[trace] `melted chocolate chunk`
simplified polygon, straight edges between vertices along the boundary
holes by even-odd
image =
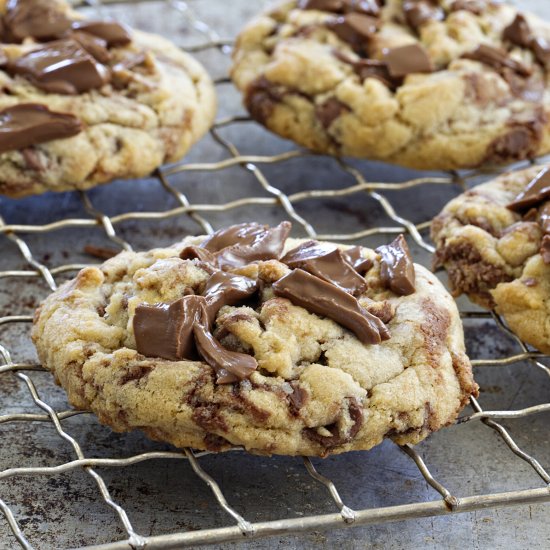
[[[388,68],[389,73],[392,78],[400,78],[415,73],[428,73],[433,72],[434,68],[432,63],[424,47],[420,44],[412,44],[405,46],[389,49],[384,54],[384,61]]]
[[[204,308],[206,301],[204,297],[194,296],[186,296],[170,304],[140,305],[136,308],[133,325],[137,351],[143,355],[150,357],[159,357],[174,361],[194,358],[193,326],[199,321],[204,313]]]
[[[217,313],[224,305],[235,305],[244,300],[252,296],[258,289],[258,281],[242,276],[219,271],[211,276],[207,283],[203,293],[207,303],[206,308],[210,326],[215,319]]]
[[[202,247],[215,254],[218,264],[222,269],[243,266],[252,262],[279,258],[292,225],[288,222],[283,222],[274,228],[255,223],[235,225],[216,232],[202,243]]]
[[[335,120],[343,113],[350,111],[349,107],[335,97],[331,97],[321,104],[317,105],[314,112],[324,128],[328,129]]]
[[[359,274],[363,275],[370,270],[373,265],[373,261],[362,256],[362,247],[358,246],[355,246],[344,251],[343,254],[346,259],[354,268]]]
[[[367,287],[367,283],[346,260],[342,252],[336,246],[324,245],[314,241],[308,241],[289,251],[281,260],[292,269],[300,268],[311,274],[337,286],[346,292],[355,295],[363,293]]]
[[[204,323],[199,322],[195,324],[194,331],[195,340],[197,348],[201,356],[215,371],[217,376],[216,381],[219,384],[228,384],[249,377],[253,371],[257,370],[257,363],[254,357],[241,353],[228,350],[221,345],[208,330]]]
[[[523,76],[527,76],[531,75],[532,71],[529,67],[520,62],[510,58],[505,50],[487,45],[488,44],[480,44],[474,51],[466,53],[462,57],[466,59],[475,60],[492,67],[498,71],[499,71],[506,67],[514,71]]]
[[[206,249],[201,247],[192,245],[187,245],[189,246],[184,247],[180,253],[179,257],[184,260],[190,260],[197,259],[201,262],[204,262],[213,266],[217,266],[217,261],[215,255]]]
[[[503,30],[503,38],[518,46],[526,48],[530,46],[531,38],[531,30],[525,17],[521,14],[517,14],[513,22]]]
[[[354,332],[360,341],[366,344],[377,344],[390,338],[389,331],[380,320],[361,307],[356,298],[337,287],[301,269],[296,269],[275,282],[272,287],[275,295],[289,299],[292,303],[319,315],[327,317]]]
[[[533,118],[522,123],[518,122],[511,122],[509,132],[502,136],[498,137],[489,145],[486,157],[485,162],[489,163],[493,162],[502,163],[512,160],[523,160],[531,157],[535,155],[538,149],[542,136],[543,127],[546,120],[546,114],[542,111]]]
[[[39,88],[51,93],[74,94],[85,92],[100,87],[108,81],[109,77],[108,69],[98,62],[74,40],[66,39],[51,42],[39,49],[34,50],[20,57],[8,66],[8,70],[16,74],[21,74]]]
[[[342,14],[355,12],[374,16],[378,16],[380,12],[380,3],[376,0],[300,0],[298,7],[303,10],[313,10],[326,11],[339,14]]]
[[[127,28],[121,24],[111,21],[88,21],[76,21],[72,23],[72,29],[76,31],[80,31],[94,36],[106,42],[109,47],[114,46],[120,46],[125,45],[131,42],[131,37]]]
[[[445,12],[441,7],[429,0],[405,0],[403,3],[403,10],[407,24],[414,29],[417,30],[423,25],[431,21],[442,21],[445,17]]]
[[[381,255],[380,273],[381,279],[385,287],[390,289],[398,295],[409,295],[415,292],[415,270],[408,246],[403,235],[399,235],[393,242],[388,245],[382,246],[375,250]]]
[[[30,146],[58,139],[74,136],[82,130],[82,126],[79,120],[71,114],[50,111],[46,106],[31,103],[16,105],[0,111],[0,153],[12,150],[23,149]]]
[[[309,397],[309,395],[306,390],[299,386],[299,383],[294,381],[289,383],[293,389],[293,391],[288,397],[289,403],[292,413],[296,416],[298,415],[300,410],[306,403]]]
[[[526,187],[512,202],[507,205],[507,208],[513,211],[518,212],[524,211],[549,199],[550,197],[550,168],[545,168],[540,171],[534,179],[530,181]]]
[[[450,7],[450,11],[453,12],[462,10],[471,12],[476,15],[481,15],[487,7],[487,2],[484,0],[455,0]]]
[[[357,13],[350,13],[346,15],[338,17],[331,21],[327,22],[327,27],[331,30],[342,40],[347,43],[359,54],[366,55],[370,39],[373,37],[377,30],[379,22],[376,18],[370,16]]]
[[[545,234],[550,234],[550,200],[541,206],[539,210],[537,220],[542,229]]]
[[[16,42],[22,42],[25,38],[30,37],[40,41],[48,40],[57,38],[63,35],[66,31],[70,29],[71,23],[62,6],[58,3],[47,0],[9,0],[7,4],[7,11],[4,17],[4,31],[9,41]]]
[[[550,66],[550,45],[545,39],[541,38],[534,38],[531,42],[531,48],[538,62],[544,67],[548,69]]]
[[[112,58],[107,48],[107,41],[84,32],[77,31],[71,34],[71,38],[77,42],[83,48],[98,61],[105,64]]]
[[[353,422],[353,424],[347,433],[343,432],[337,423],[324,427],[330,434],[330,436],[325,436],[318,433],[318,428],[306,428],[304,431],[308,438],[320,444],[325,448],[330,449],[346,443],[350,441],[356,436],[363,424],[363,410],[360,404],[356,398],[348,398],[348,413],[350,418]]]
[[[252,118],[260,123],[265,124],[270,117],[276,105],[282,101],[284,96],[284,92],[279,91],[279,88],[262,76],[256,80],[248,87],[245,98],[245,105]]]
[[[550,235],[544,235],[543,239],[541,244],[540,253],[545,264],[550,264]]]

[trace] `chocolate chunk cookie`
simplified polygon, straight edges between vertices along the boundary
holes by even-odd
[[[372,448],[388,437],[399,443],[417,443],[432,432],[452,423],[477,388],[464,347],[462,327],[454,301],[430,272],[412,262],[405,240],[401,236],[378,250],[287,238],[291,224],[285,222],[274,228],[252,223],[233,226],[206,237],[189,237],[171,247],[139,253],[124,252],[97,267],[88,267],[46,299],[36,313],[32,334],[42,364],[54,374],[76,408],[94,411],[102,422],[121,432],[139,428],[152,438],[181,446],[220,451],[236,445],[258,454],[320,455]]]
[[[550,166],[538,166],[503,175],[488,183],[480,185],[452,200],[432,222],[432,237],[437,247],[435,267],[443,266],[447,269],[450,281],[456,295],[464,293],[481,306],[494,309],[503,316],[510,327],[521,339],[546,353],[550,353],[550,334],[548,330],[550,316]]]
[[[550,134],[548,80],[550,65],[550,25],[507,4],[486,0],[299,0],[285,2],[258,17],[244,29],[237,40],[232,71],[233,80],[243,94],[245,105],[253,118],[274,132],[318,152],[379,160],[419,169],[453,169],[505,163],[550,152]]]
[[[133,30],[113,21],[85,20],[61,0],[11,0],[0,5],[0,194],[17,197],[48,191],[84,189],[119,178],[143,177],[165,162],[177,161],[206,132],[215,115],[215,94],[210,78],[196,61],[163,38]]]

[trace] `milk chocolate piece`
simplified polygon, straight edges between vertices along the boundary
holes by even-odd
[[[159,357],[174,361],[194,358],[193,327],[201,318],[204,313],[205,298],[197,296],[186,296],[169,304],[141,305],[136,307],[133,325],[137,351],[142,354],[149,357]]]
[[[245,103],[247,109],[250,113],[253,119],[263,124],[269,119],[276,105],[282,101],[285,93],[281,92],[277,86],[262,76],[254,80],[249,86],[246,92]]]
[[[390,49],[384,52],[384,56],[383,60],[387,66],[391,77],[396,78],[403,77],[415,73],[428,73],[433,72],[434,68],[432,63],[424,47],[420,44],[413,44]]]
[[[362,252],[362,247],[358,246],[353,247],[348,249],[343,252],[345,258],[354,268],[359,274],[364,275],[373,265],[373,260],[363,257]]]
[[[206,249],[201,247],[192,245],[187,245],[189,246],[184,247],[180,253],[179,257],[184,260],[190,260],[197,259],[201,262],[207,263],[213,266],[217,266],[217,261],[215,255]]]
[[[247,378],[257,369],[257,362],[254,357],[246,354],[228,350],[221,345],[207,329],[204,323],[200,322],[195,325],[194,330],[195,342],[198,350],[201,356],[215,371],[217,376],[216,381],[219,384],[225,384],[230,383]]]
[[[331,21],[327,22],[327,27],[331,30],[342,40],[348,43],[358,54],[366,54],[369,41],[376,32],[378,27],[379,21],[375,18],[370,16],[357,13],[350,13],[346,15],[338,17]]]
[[[531,42],[530,46],[538,62],[546,68],[550,68],[550,44],[543,38],[534,38]]]
[[[481,44],[474,50],[463,55],[462,57],[468,59],[475,60],[492,67],[497,70],[502,70],[505,66],[523,76],[531,76],[532,70],[524,64],[509,57],[508,53],[502,49],[490,46],[486,44]]]
[[[540,253],[545,264],[550,264],[550,235],[544,235],[543,239],[541,244]]]
[[[423,25],[431,21],[440,21],[444,19],[445,15],[443,9],[429,0],[405,0],[403,3],[403,11],[408,25],[414,29],[417,30]]]
[[[355,12],[374,16],[378,16],[380,12],[380,3],[376,0],[300,0],[298,7],[304,10],[316,10],[342,14]]]
[[[105,64],[112,58],[107,48],[107,42],[100,38],[84,32],[77,31],[71,34],[71,38],[78,42],[81,47],[83,48],[99,62]]]
[[[550,201],[545,202],[539,210],[538,215],[538,222],[542,229],[545,234],[550,234]]]
[[[415,292],[415,270],[408,246],[403,235],[399,235],[393,242],[388,245],[382,246],[375,250],[381,255],[380,272],[381,279],[384,286],[390,289],[398,295],[409,295]]]
[[[255,261],[279,259],[291,228],[290,222],[283,222],[273,228],[255,223],[235,225],[216,232],[200,245],[211,252],[215,252],[218,264],[222,269],[243,266]]]
[[[281,260],[292,269],[300,268],[311,274],[337,286],[346,292],[355,295],[363,293],[367,287],[367,283],[346,260],[342,252],[335,246],[321,244],[315,241],[308,241],[289,251]]]
[[[356,60],[338,50],[334,50],[333,55],[341,61],[352,66],[355,72],[363,82],[368,78],[375,78],[379,80],[391,89],[395,89],[401,81],[401,79],[393,79],[390,75],[386,64],[382,61],[371,59],[360,59]]]
[[[390,338],[390,334],[387,328],[380,320],[361,307],[356,298],[336,286],[326,282],[319,278],[301,269],[296,269],[275,282],[272,287],[275,295],[289,299],[292,303],[316,314],[330,318],[355,333],[359,340],[366,344],[377,344]]]
[[[100,64],[73,39],[64,39],[48,43],[41,48],[30,52],[16,60],[8,66],[8,71],[24,76],[39,88],[52,93],[69,94],[75,94],[84,92],[100,87],[108,81],[109,75],[107,68]]]
[[[451,12],[463,10],[468,11],[476,15],[481,15],[486,8],[487,4],[486,0],[455,0],[450,7]]]
[[[252,296],[258,289],[258,281],[242,276],[219,271],[211,276],[207,283],[203,293],[206,299],[207,304],[206,306],[209,323],[212,324],[215,319],[217,313],[224,305],[235,305],[244,300]]]
[[[82,130],[82,126],[79,120],[71,114],[50,111],[47,107],[39,104],[28,103],[16,105],[0,111],[0,153],[12,150],[23,149],[30,146],[58,139],[74,136]]]
[[[9,0],[7,4],[7,10],[4,20],[6,39],[15,42],[22,42],[26,37],[31,37],[39,41],[47,40],[57,38],[63,35],[66,31],[70,29],[71,21],[65,13],[61,4],[50,0]]]
[[[99,38],[105,41],[109,47],[114,46],[120,46],[125,45],[132,41],[129,31],[125,26],[113,21],[93,21],[83,20],[83,21],[74,21],[71,28],[76,31],[81,31]]]
[[[531,38],[531,30],[526,19],[523,15],[518,13],[512,23],[503,30],[503,38],[518,46],[526,48],[530,46]]]
[[[506,206],[512,211],[519,212],[526,210],[550,198],[550,168],[543,168],[536,176],[516,198]]]
[[[349,107],[335,97],[333,97],[316,106],[315,113],[324,128],[328,129],[333,122],[343,113],[350,111]]]

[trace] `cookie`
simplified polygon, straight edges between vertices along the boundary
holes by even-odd
[[[46,299],[36,312],[32,334],[42,364],[55,375],[75,408],[93,411],[103,423],[120,432],[139,429],[152,438],[178,446],[221,451],[237,445],[257,454],[320,455],[368,449],[388,437],[401,444],[418,442],[439,428],[451,424],[477,389],[464,348],[462,325],[454,301],[430,271],[412,263],[404,237],[376,250],[287,238],[291,224],[284,222],[275,228],[254,224],[242,224],[219,231],[211,236],[189,237],[172,246],[139,253],[124,252],[97,267],[88,267]]]
[[[480,185],[452,200],[434,220],[431,228],[432,238],[436,245],[435,267],[446,267],[455,296],[465,292],[475,303],[487,308],[493,308],[503,316],[509,326],[521,339],[546,353],[550,353],[550,336],[548,328],[550,321],[550,166],[535,166],[529,169],[505,174],[488,183]]]
[[[378,160],[419,169],[454,169],[506,163],[550,152],[548,73],[550,66],[550,25],[509,5],[485,0],[300,0],[283,2],[249,23],[239,36],[235,47],[232,78],[244,97],[244,103],[253,118],[274,132],[317,152]]]
[[[215,114],[215,92],[210,78],[199,63],[164,38],[130,29],[113,21],[85,20],[62,0],[14,0],[0,4],[0,194],[16,197],[45,192],[88,188],[120,178],[136,178],[145,176],[164,163],[179,160],[208,129]]]

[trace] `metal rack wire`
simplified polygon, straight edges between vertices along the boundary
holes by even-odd
[[[13,510],[2,498],[2,481],[21,476],[30,476],[37,479],[82,470],[92,478],[104,503],[116,512],[126,534],[126,539],[91,548],[110,550],[134,548],[170,548],[253,538],[323,529],[349,527],[391,521],[464,512],[496,506],[550,501],[550,475],[540,462],[520,447],[499,420],[526,417],[550,411],[550,403],[535,405],[519,410],[484,410],[476,399],[472,400],[472,413],[459,419],[458,424],[481,422],[499,434],[509,449],[532,468],[541,480],[541,487],[500,493],[493,493],[459,498],[433,476],[420,454],[410,446],[402,447],[439,498],[429,501],[395,505],[390,507],[353,510],[344,503],[334,482],[318,472],[310,459],[302,459],[308,475],[325,487],[336,508],[335,513],[252,523],[240,515],[228,502],[218,483],[201,467],[200,458],[209,453],[197,453],[187,448],[179,452],[147,452],[121,459],[89,457],[83,452],[77,433],[69,433],[64,422],[75,415],[90,414],[72,410],[56,411],[37,387],[31,372],[42,370],[41,365],[16,361],[5,335],[7,327],[20,323],[29,328],[33,317],[26,315],[7,315],[0,318],[0,386],[6,377],[14,377],[29,393],[41,413],[2,414],[5,404],[0,402],[0,424],[19,423],[48,423],[71,448],[75,459],[49,467],[9,467],[0,471],[0,509],[12,533],[24,549],[32,548]],[[245,116],[233,116],[216,121],[211,130],[211,137],[226,151],[226,158],[217,162],[181,163],[161,169],[155,174],[160,192],[170,194],[178,203],[177,207],[161,211],[128,211],[109,216],[96,208],[88,192],[77,193],[88,217],[62,219],[43,225],[7,224],[0,215],[0,243],[10,241],[16,246],[28,268],[0,271],[1,280],[38,278],[52,291],[57,287],[56,279],[64,274],[74,273],[84,265],[66,264],[50,268],[33,253],[25,237],[34,234],[49,234],[60,229],[83,228],[100,228],[116,248],[130,250],[132,246],[117,233],[118,225],[128,221],[163,220],[187,216],[197,225],[197,232],[211,233],[214,229],[208,218],[210,213],[234,211],[248,206],[279,209],[308,235],[315,238],[345,242],[381,235],[391,235],[405,231],[419,247],[429,252],[434,250],[425,237],[429,222],[414,223],[398,213],[384,192],[397,192],[416,187],[421,194],[426,185],[457,186],[464,189],[480,175],[478,171],[465,174],[451,173],[438,177],[426,177],[395,183],[369,181],[359,169],[343,159],[334,159],[342,173],[352,177],[353,184],[343,188],[302,190],[287,194],[267,177],[262,167],[269,164],[280,164],[297,159],[308,159],[310,152],[296,150],[272,156],[244,155],[222,133],[223,128],[238,127],[249,121]],[[187,460],[195,473],[211,490],[218,504],[234,520],[234,526],[145,537],[137,533],[126,510],[115,500],[97,468],[122,468],[152,459]],[[305,200],[333,200],[339,197],[366,194],[378,203],[393,225],[363,228],[352,233],[338,234],[319,234],[313,223],[298,213],[295,207]],[[190,173],[223,171],[238,168],[251,174],[257,185],[258,195],[219,204],[191,203],[186,195],[170,182],[170,176],[184,172]],[[498,328],[516,341],[521,353],[503,358],[472,358],[474,368],[499,367],[522,361],[550,376],[550,370],[543,355],[532,351],[511,333],[495,313],[463,311],[464,323],[478,319],[491,319]],[[178,17],[183,17],[204,34],[207,41],[188,50],[199,52],[217,50],[224,56],[231,46],[203,21],[197,18],[186,2],[168,2]],[[220,79],[216,85],[225,85],[228,79]],[[99,8],[100,2],[89,2]]]

